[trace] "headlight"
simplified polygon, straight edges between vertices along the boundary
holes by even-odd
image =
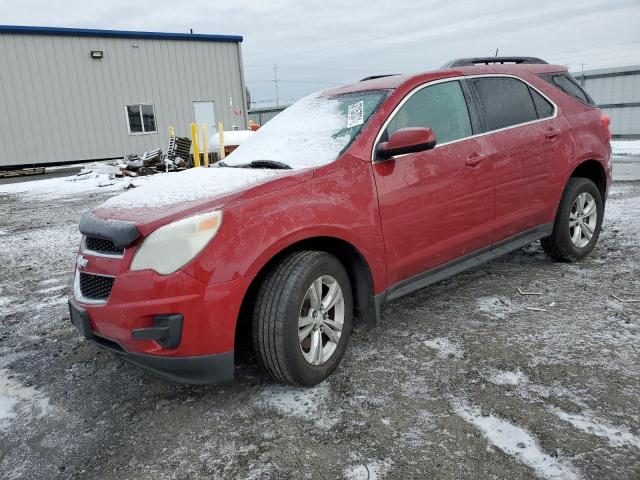
[[[146,237],[136,253],[131,265],[131,270],[151,269],[162,275],[166,275],[176,271],[195,257],[209,242],[217,234],[222,222],[222,211],[214,211],[182,219],[159,228]]]

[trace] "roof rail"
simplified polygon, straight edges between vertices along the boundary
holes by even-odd
[[[364,81],[371,80],[386,77],[400,75],[398,74],[383,74],[379,75],[374,75],[368,76],[358,81],[362,82]]]
[[[519,56],[507,57],[500,57],[496,56],[494,57],[477,57],[456,59],[449,62],[442,66],[441,69],[468,66],[498,64],[547,64],[548,62],[536,57],[523,57]]]

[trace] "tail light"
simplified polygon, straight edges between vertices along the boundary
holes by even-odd
[[[609,116],[603,113],[602,113],[600,118],[602,126],[607,133],[608,137],[607,138],[609,141],[612,137],[612,133],[610,129],[610,126],[611,120]]]

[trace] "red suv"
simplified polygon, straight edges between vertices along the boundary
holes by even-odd
[[[575,262],[589,253],[597,242],[611,179],[609,119],[598,110],[589,96],[562,67],[527,57],[457,60],[436,71],[412,75],[378,76],[306,97],[279,114],[225,160],[213,166],[164,175],[111,199],[81,218],[82,242],[78,256],[73,297],[70,301],[71,319],[86,338],[126,359],[170,379],[192,383],[206,383],[233,378],[235,341],[250,334],[259,363],[278,381],[309,387],[322,381],[338,366],[347,346],[354,317],[375,325],[384,303],[538,240],[554,259]],[[237,328],[245,318],[251,329]]]

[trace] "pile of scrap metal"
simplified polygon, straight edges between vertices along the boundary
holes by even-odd
[[[190,159],[191,139],[184,137],[179,137],[171,136],[168,144],[167,153],[163,156],[162,149],[157,149],[146,152],[140,157],[137,155],[128,155],[123,159],[117,161],[117,165],[121,167],[123,175],[128,176],[146,175],[160,172],[181,171],[193,166]]]
[[[163,154],[160,148],[145,152],[142,156],[135,154],[127,155],[123,158],[111,162],[87,164],[77,175],[82,176],[92,173],[101,176],[107,176],[108,180],[98,185],[103,186],[113,184],[112,180],[116,177],[134,177],[148,175],[162,172],[181,171],[194,166],[190,158],[191,140],[188,138],[172,136],[169,141],[167,154]]]
[[[146,175],[156,173],[159,171],[164,171],[163,166],[161,162],[162,158],[162,153],[161,149],[157,149],[145,152],[141,157],[135,154],[127,155],[122,159],[116,159],[115,166],[120,168],[120,174],[116,173],[116,176],[129,176],[134,177],[140,175]]]
[[[179,171],[194,165],[190,162],[191,139],[186,137],[178,137],[170,136],[167,152],[164,158],[164,171]]]

